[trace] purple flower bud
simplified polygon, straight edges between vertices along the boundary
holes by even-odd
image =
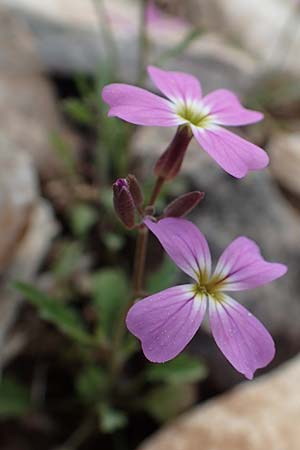
[[[118,179],[113,185],[113,197],[114,207],[117,214],[122,223],[129,229],[133,229],[135,225],[135,206],[133,198],[130,192],[128,183],[126,179]]]
[[[173,201],[165,208],[163,216],[166,217],[182,217],[186,215],[194,209],[205,196],[204,192],[194,191],[195,192],[190,192],[182,195]]]
[[[130,174],[129,174],[126,179],[128,183],[130,193],[131,193],[135,206],[138,208],[142,207],[144,200],[143,194],[140,186],[138,181],[134,175]]]
[[[174,178],[178,173],[180,169],[187,149],[190,142],[192,138],[192,134],[188,126],[182,126],[184,127],[179,127],[172,141],[165,151],[161,156],[157,162],[155,166],[154,171],[155,175],[166,180],[170,180]]]

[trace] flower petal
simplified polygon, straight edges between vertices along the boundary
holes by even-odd
[[[196,99],[200,100],[202,95],[200,81],[192,75],[180,72],[168,71],[162,70],[158,68],[153,66],[148,66],[148,72],[150,77],[159,90],[167,97],[174,102],[181,100],[185,102],[188,102]]]
[[[165,362],[175,357],[183,350],[193,337],[200,326],[205,314],[207,301],[205,297],[195,296],[193,285],[183,285],[170,288],[139,301],[132,306],[127,315],[126,322],[129,331],[141,340],[143,351],[146,357],[153,362]]]
[[[173,112],[171,103],[167,100],[152,93],[138,87],[122,84],[111,84],[103,88],[102,95],[103,100],[110,106],[109,115],[118,117],[128,122],[139,125],[156,126],[175,126],[184,122]]]
[[[263,119],[264,115],[260,112],[247,109],[242,106],[237,96],[229,90],[224,89],[220,89],[212,92],[203,98],[203,104],[209,108],[214,117],[214,123],[222,125],[233,126],[243,125],[255,123]]]
[[[245,290],[257,287],[268,283],[280,277],[286,273],[287,269],[285,265],[277,263],[272,263],[265,261],[261,255],[258,247],[255,242],[245,237],[239,237],[232,242],[224,251],[219,260],[215,271],[215,275],[223,279],[222,286],[222,290],[232,291]]]
[[[228,173],[237,178],[242,178],[251,170],[260,170],[266,167],[269,162],[268,156],[264,150],[240,137],[218,126],[212,126],[207,129],[199,128],[192,125],[192,129],[195,137],[198,142],[209,155]]]
[[[209,317],[212,333],[217,345],[224,355],[236,370],[244,374],[246,378],[252,379],[255,371],[260,368],[264,367],[274,358],[275,352],[275,346],[272,337],[262,324],[248,311],[244,307],[228,296],[224,295],[220,302],[209,297]]]
[[[165,250],[178,267],[197,281],[199,280],[199,277],[206,278],[210,276],[211,270],[211,257],[209,248],[206,239],[195,225],[189,221],[181,218],[166,218],[162,219],[157,222],[152,221],[149,217],[143,221],[149,229],[153,232],[158,239]]]

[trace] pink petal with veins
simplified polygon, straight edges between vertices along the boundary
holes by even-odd
[[[126,323],[129,331],[137,337],[141,341],[144,354],[151,362],[165,362],[177,356],[187,345],[196,333],[201,324],[205,314],[207,302],[205,298],[195,297],[192,285],[182,285],[170,288],[139,301],[132,306],[129,311],[126,319]]]

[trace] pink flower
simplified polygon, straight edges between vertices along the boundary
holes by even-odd
[[[243,108],[238,99],[232,92],[224,89],[216,90],[203,97],[199,81],[193,76],[186,73],[166,71],[150,66],[148,72],[153,82],[167,98],[163,98],[138,87],[124,84],[112,84],[104,87],[102,95],[104,100],[110,107],[109,116],[116,116],[126,121],[139,125],[167,127],[185,125],[189,126],[195,138],[205,151],[227,172],[237,178],[242,178],[251,170],[259,170],[265,168],[268,164],[268,156],[262,149],[225,129],[221,126],[236,126],[250,124],[262,120],[264,114]]]
[[[153,26],[153,30],[157,35],[157,31],[164,32],[170,28],[175,30],[173,31],[181,31],[179,30],[187,31],[188,27],[188,23],[181,18],[172,16],[163,12],[162,10],[158,8],[154,0],[148,0],[146,10],[146,22],[148,26]]]
[[[242,291],[266,284],[282,276],[287,270],[285,265],[265,261],[261,255],[258,246],[251,240],[245,237],[238,237],[225,249],[212,273],[210,251],[206,240],[197,227],[185,219],[173,218],[165,218],[156,223],[146,217],[145,224],[156,236],[168,254],[178,267],[194,279],[194,283],[172,287],[161,292],[150,296],[134,304],[129,311],[126,320],[129,331],[140,339],[145,356],[152,362],[165,362],[177,356],[186,346],[197,332],[204,318],[207,308],[212,333],[218,347],[236,370],[244,374],[246,378],[252,379],[256,369],[264,367],[273,359],[275,352],[273,339],[265,328],[254,316],[227,294],[228,291]]]
[[[157,6],[156,5],[154,0],[149,0],[147,1],[146,14],[146,20],[148,24],[152,24],[154,25],[161,20],[161,12]]]

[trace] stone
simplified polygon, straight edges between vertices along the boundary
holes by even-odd
[[[300,43],[298,29],[300,13],[300,2],[276,0],[266,0],[262,2],[258,0],[254,0],[247,2],[239,0],[212,0],[208,2],[204,0],[190,0],[185,3],[185,14],[195,25],[202,26],[218,31],[229,39],[234,39],[240,46],[254,55],[259,59],[263,67],[273,67],[280,70],[284,69],[299,75],[300,71],[300,61],[298,56],[300,52]]]
[[[9,285],[12,281],[17,280],[28,281],[32,280],[49,248],[52,239],[58,231],[58,226],[53,216],[52,209],[48,203],[41,198],[38,187],[36,172],[29,156],[26,152],[15,147],[10,140],[0,134],[0,227],[1,231],[0,246],[0,267],[1,273],[0,286],[1,290],[0,307],[0,371],[3,366],[20,348],[25,339],[20,340],[15,334],[10,338],[11,329],[17,317],[22,297]]]
[[[83,73],[94,73],[105,59],[106,52],[102,21],[103,13],[95,8],[97,1],[75,0],[46,0],[42,2],[35,0],[4,0],[4,4],[22,18],[30,28],[34,36],[37,49],[40,57],[48,71],[64,74]],[[256,68],[253,58],[241,50],[231,45],[225,44],[222,36],[210,33],[201,33],[199,37],[195,38],[185,50],[183,54],[176,54],[174,58],[166,58],[163,64],[166,68],[188,71],[200,76],[207,89],[219,86],[236,89],[239,93],[253,76]],[[105,3],[111,27],[115,34],[116,51],[120,59],[120,66],[118,72],[118,79],[133,82],[137,76],[139,62],[138,57],[138,29],[139,13],[138,2],[131,0],[112,0]],[[183,21],[178,25],[179,20],[164,19],[149,25],[149,35],[152,50],[148,60],[152,63],[160,60],[161,53],[178,45],[193,29],[188,22]]]
[[[42,73],[42,67],[39,61],[31,33],[26,23],[7,11],[1,3],[0,12],[0,117],[1,129],[5,131],[5,135],[14,143],[17,148],[21,147],[30,155],[43,176],[50,177],[55,173],[62,170],[62,165],[54,150],[50,141],[50,135],[54,132],[60,133],[64,132],[54,93],[51,85]]]
[[[271,156],[271,169],[274,175],[283,187],[300,198],[300,132],[277,132],[272,137],[268,144],[268,151]]]
[[[280,190],[268,170],[253,172],[241,180],[236,180],[223,171],[193,140],[188,150],[183,166],[181,176],[186,179],[187,189],[205,191],[205,198],[189,218],[197,224],[208,240],[215,261],[227,245],[238,236],[244,235],[256,241],[266,259],[287,264],[288,272],[284,277],[268,285],[253,290],[236,293],[233,297],[245,304],[268,328],[276,341],[277,354],[273,365],[279,364],[300,351],[300,330],[299,326],[300,308],[299,298],[300,282],[299,274],[300,260],[300,237],[299,214],[290,204]],[[205,332],[205,327],[201,327],[200,331],[190,344],[190,350],[196,355],[204,357],[209,366],[211,376],[220,390],[225,389],[241,380],[242,376],[236,373],[217,348],[211,336]],[[134,145],[136,157],[142,159],[147,171],[153,167],[155,159],[167,146],[175,130],[169,129],[154,129],[145,127],[138,130]],[[187,282],[187,277],[181,276],[179,282]]]
[[[299,356],[275,371],[252,382],[243,383],[228,393],[196,407],[162,429],[138,448],[138,450],[198,450],[202,448],[206,450],[298,450],[300,438],[299,422],[300,408],[300,392],[298,387],[300,376],[300,358]]]

